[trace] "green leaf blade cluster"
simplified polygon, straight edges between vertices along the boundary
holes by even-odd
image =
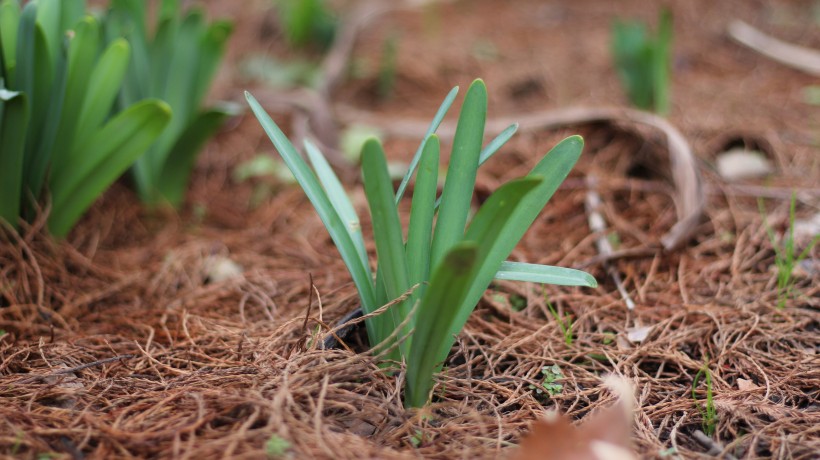
[[[169,122],[170,110],[166,104],[157,100],[137,101],[120,109],[115,107],[131,54],[131,46],[121,38],[104,46],[99,21],[85,14],[85,0],[41,0],[29,2],[21,9],[15,0],[1,0],[0,5],[0,87],[0,165],[4,166],[0,175],[3,191],[0,217],[15,228],[21,219],[33,219],[40,201],[51,199],[51,213],[48,217],[48,227],[54,236],[63,237],[95,199],[117,179],[157,138]]]
[[[156,27],[149,27],[144,2],[132,0],[113,0],[104,20],[106,42],[111,43],[125,37],[133,48],[124,82],[119,92],[117,107],[122,109],[140,99],[157,98],[169,103],[173,114],[168,126],[159,138],[135,164],[132,171],[137,191],[143,202],[152,207],[166,202],[175,208],[181,205],[196,158],[207,140],[213,136],[233,110],[225,107],[202,108],[203,102],[212,82],[233,29],[232,22],[221,20],[207,23],[203,12],[196,8],[183,13],[179,1],[162,1]],[[149,30],[155,30],[154,36],[149,36]]]
[[[478,167],[497,151],[515,132],[517,125],[511,126],[482,149],[487,107],[486,88],[481,80],[475,80],[467,92],[453,142],[449,171],[438,203],[438,176],[441,145],[435,131],[455,98],[455,89],[450,93],[437,113],[406,174],[395,192],[388,172],[384,150],[376,139],[365,142],[362,155],[362,176],[373,228],[378,269],[375,275],[370,272],[358,218],[340,183],[319,151],[309,143],[306,148],[314,170],[310,169],[272,120],[253,97],[248,95],[251,108],[317,211],[332,237],[358,289],[364,313],[371,313],[381,306],[391,304],[387,313],[367,319],[368,335],[372,346],[384,344],[394,351],[385,356],[406,362],[406,406],[417,407],[427,404],[434,383],[433,375],[441,369],[457,336],[493,278],[550,283],[572,286],[597,286],[593,277],[577,270],[507,261],[514,248],[579,158],[584,142],[578,135],[567,138],[550,151],[527,176],[504,184],[488,198],[468,223]],[[406,239],[404,239],[397,205],[415,172],[415,180]]]

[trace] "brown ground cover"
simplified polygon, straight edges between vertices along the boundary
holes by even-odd
[[[636,400],[633,445],[642,458],[816,458],[820,449],[820,250],[815,248],[796,278],[796,295],[779,308],[774,253],[757,202],[764,197],[769,223],[779,233],[787,227],[789,196],[796,189],[798,219],[816,215],[820,206],[819,108],[804,102],[804,90],[818,79],[774,62],[726,38],[727,21],[736,17],[789,42],[820,49],[816,1],[745,2],[700,0],[674,3],[675,32],[671,123],[685,135],[697,158],[705,195],[704,214],[681,249],[665,251],[660,242],[676,221],[674,185],[668,181],[667,145],[657,132],[619,121],[523,130],[479,175],[478,201],[504,180],[524,174],[545,151],[568,134],[581,133],[587,141],[582,160],[514,252],[517,260],[585,268],[600,281],[597,290],[498,282],[491,287],[462,332],[438,381],[435,402],[421,413],[402,408],[400,377],[382,371],[354,334],[349,347],[324,351],[316,345],[338,319],[357,307],[354,287],[324,228],[300,190],[281,184],[257,201],[254,182],[234,182],[232,172],[240,162],[274,149],[249,113],[232,122],[208,147],[197,166],[185,208],[178,213],[146,211],[124,184],[116,184],[62,243],[49,239],[40,224],[0,238],[0,421],[0,454],[10,458],[219,458],[266,458],[273,439],[287,442],[282,458],[497,458],[509,455],[534,421],[553,409],[581,420],[615,400],[601,384],[606,374],[622,375],[634,385]],[[481,76],[488,83],[491,119],[512,118],[569,107],[627,106],[607,50],[610,25],[614,17],[638,17],[653,23],[659,6],[637,0],[560,2],[472,0],[389,13],[361,30],[351,60],[364,68],[377,66],[386,36],[398,33],[398,78],[392,99],[377,99],[373,73],[347,79],[332,93],[335,113],[344,124],[357,115],[387,131],[387,152],[394,160],[409,160],[421,136],[409,122],[428,121],[449,89]],[[252,51],[285,54],[264,1],[206,3],[213,13],[235,17],[239,26],[214,96],[241,101],[243,89],[271,93],[259,84],[243,82],[235,69]],[[763,149],[777,168],[767,179],[728,183],[714,171],[714,156],[729,145]],[[598,178],[602,212],[618,245],[610,261],[636,307],[630,311],[598,252],[584,205],[591,173]],[[712,446],[697,440],[704,427],[705,384],[693,384],[704,365],[710,370],[717,418]],[[213,265],[226,257],[242,267],[241,277],[214,279]],[[561,389],[543,390],[543,367],[556,365]],[[548,305],[572,319],[572,340],[568,343]],[[270,105],[284,127],[299,115],[285,105]],[[350,184],[361,217],[368,214],[353,173]]]

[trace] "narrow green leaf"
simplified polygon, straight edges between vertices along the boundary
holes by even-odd
[[[180,0],[162,0],[159,15],[160,20],[170,18],[174,18],[179,16],[181,8]]]
[[[170,71],[174,55],[174,44],[178,42],[178,36],[179,22],[175,16],[160,18],[155,34],[149,48],[150,52],[150,77],[149,94],[163,96],[166,94]]]
[[[424,142],[424,148],[421,158],[414,188],[408,232],[406,251],[409,279],[411,285],[428,281],[430,266],[430,254],[437,187],[440,150],[440,143],[438,137],[433,133]],[[426,286],[421,285],[413,298],[421,298]]]
[[[14,89],[25,93],[28,100],[29,110],[29,119],[24,161],[24,198],[30,194],[37,197],[41,191],[42,179],[36,172],[42,169],[38,166],[46,160],[37,156],[42,139],[44,123],[48,114],[50,101],[52,78],[54,74],[54,69],[50,60],[45,34],[41,26],[36,23],[36,3],[28,3],[23,10],[19,30],[17,55],[16,80],[19,84]]]
[[[418,308],[417,315],[421,320],[417,321],[409,354],[407,358],[407,369],[405,405],[409,407],[423,407],[428,400],[433,384],[433,375],[441,369],[443,361],[440,350],[446,348],[444,357],[455,338],[448,334],[458,311],[453,307],[462,305],[470,286],[477,261],[478,250],[475,242],[460,242],[450,250],[433,273],[432,280]]]
[[[195,77],[195,87],[193,93],[193,103],[196,108],[202,103],[210,87],[226,48],[227,43],[233,31],[233,25],[231,21],[221,20],[213,23],[209,25],[202,38],[199,46],[199,67]]]
[[[107,42],[111,42],[120,37],[126,38],[131,46],[131,57],[128,71],[124,80],[118,103],[120,110],[146,97],[159,96],[159,94],[151,94],[149,90],[151,82],[151,67],[149,46],[147,34],[146,13],[145,3],[141,0],[113,0],[104,22]]]
[[[571,136],[558,143],[533,169],[529,177],[538,177],[542,179],[536,189],[522,198],[513,209],[509,218],[503,220],[498,216],[483,211],[490,201],[488,200],[475,216],[465,235],[465,239],[477,240],[488,228],[503,225],[495,229],[503,235],[491,244],[485,244],[480,247],[489,251],[476,276],[476,282],[467,298],[469,304],[476,305],[484,291],[496,274],[501,264],[509,255],[532,224],[540,212],[569,173],[582,152],[583,140],[580,136]],[[465,309],[457,324],[459,329],[452,329],[452,335],[459,332],[461,325],[469,318],[470,311]]]
[[[37,23],[42,27],[46,41],[49,59],[51,63],[56,62],[57,55],[62,46],[61,45],[64,29],[61,29],[61,4],[62,0],[37,0]]]
[[[483,164],[488,160],[504,145],[508,142],[517,131],[519,127],[518,123],[514,123],[508,127],[497,136],[488,144],[483,148],[479,156],[479,165]]]
[[[668,113],[669,109],[669,103],[670,57],[673,31],[672,12],[667,8],[663,8],[660,14],[657,39],[655,43],[652,70],[654,110],[658,113],[663,115]]]
[[[432,375],[440,370],[449,350],[478,301],[473,292],[482,293],[490,283],[494,274],[508,253],[499,258],[499,248],[507,245],[504,240],[511,221],[523,199],[535,190],[543,180],[536,177],[527,177],[507,182],[490,196],[479,210],[462,242],[477,249],[465,279],[457,282],[442,272],[456,269],[445,261],[434,268],[430,284],[420,304],[408,362],[408,394],[412,394],[408,404],[414,406],[426,397],[432,384]],[[491,273],[490,277],[482,276],[489,266]],[[441,300],[441,295],[446,295],[446,302]],[[445,294],[440,293],[442,289],[450,291]]]
[[[377,139],[369,139],[362,148],[362,173],[365,192],[369,203],[378,260],[378,267],[384,283],[386,294],[391,301],[405,293],[410,286],[408,276],[402,236],[402,230],[394,198],[394,194],[384,152]],[[393,321],[393,329],[397,328],[409,312],[409,302],[405,301],[390,310]],[[407,348],[407,341],[401,344],[402,349]]]
[[[86,94],[79,114],[74,136],[74,140],[70,149],[69,157],[71,162],[80,155],[85,155],[82,151],[87,144],[88,140],[99,128],[109,115],[124,78],[129,60],[130,47],[124,39],[118,39],[108,46],[97,62],[89,77]]]
[[[526,263],[505,261],[501,265],[495,276],[495,279],[517,281],[541,283],[568,286],[574,286],[597,287],[597,283],[594,277],[583,271],[567,268],[552,266]]]
[[[189,123],[176,140],[165,163],[161,169],[161,174],[158,181],[158,190],[161,196],[176,208],[182,203],[192,170],[199,152],[205,143],[220,127],[228,116],[228,112],[221,110],[210,110],[201,113]]]
[[[486,87],[480,79],[471,84],[462,107],[454,139],[448,172],[442,194],[441,206],[432,244],[431,265],[436,266],[446,252],[458,241],[462,238],[470,209],[482,143],[487,110],[487,96]]]
[[[424,136],[424,140],[415,153],[407,171],[400,184],[396,193],[396,204],[402,199],[406,188],[419,162],[424,146],[424,142],[428,139],[430,135],[435,133],[455,99],[459,90],[459,86],[455,86],[448,94],[436,113]]]
[[[62,169],[69,156],[69,152],[67,146],[71,146],[74,142],[78,121],[78,115],[82,110],[83,103],[90,89],[89,84],[99,52],[101,40],[98,22],[93,17],[88,16],[78,23],[68,48],[68,64],[65,94],[63,101],[63,110],[55,141],[60,150],[54,152],[51,158],[51,167],[55,170]]]
[[[246,98],[251,108],[258,120],[298,182],[313,205],[340,253],[351,275],[359,293],[363,311],[368,314],[379,307],[375,300],[373,282],[370,278],[366,269],[361,263],[357,250],[347,231],[346,226],[334,209],[331,203],[316,177],[284,134],[252,95],[246,92]],[[377,337],[383,336],[384,332],[377,329],[377,323],[369,320],[367,324],[368,333],[371,343],[378,343]]]
[[[60,23],[60,30],[64,32],[73,29],[78,22],[82,19],[85,14],[86,6],[85,0],[61,0]]]
[[[308,157],[332,205],[346,226],[349,235],[356,247],[361,263],[370,275],[369,261],[362,233],[360,220],[343,186],[324,156],[312,142],[305,140],[305,146]]]
[[[61,152],[64,147],[57,143],[58,130],[63,117],[63,106],[67,82],[67,60],[62,48],[56,57],[53,79],[48,97],[49,105],[46,113],[41,121],[41,126],[38,134],[39,142],[33,147],[37,148],[33,153],[29,151],[31,158],[27,175],[27,179],[32,190],[40,190],[44,182],[48,168],[55,151]],[[67,114],[66,117],[71,117],[75,114]]]
[[[28,107],[25,95],[21,93],[9,91],[3,88],[3,83],[0,79],[0,218],[16,228],[20,214],[21,195],[23,186],[23,160],[28,118]]]
[[[156,139],[170,119],[170,109],[164,102],[156,100],[146,100],[118,114],[86,141],[83,151],[83,155],[72,162],[65,171],[55,171],[51,187],[53,202],[52,212],[48,222],[49,230],[57,237],[65,236],[74,224],[100,194],[112,184]]]
[[[0,61],[0,76],[6,80],[6,87],[15,88],[15,83],[14,79],[15,75],[17,40],[18,28],[21,13],[19,5],[16,1],[5,0],[0,3],[0,57],[3,57]]]
[[[156,145],[149,151],[144,160],[149,164],[150,175],[154,178],[159,178],[161,174],[161,169],[165,165],[172,146],[186,125],[193,112],[198,108],[193,105],[193,97],[195,89],[196,72],[191,70],[197,69],[199,61],[199,45],[204,28],[203,23],[203,12],[196,10],[187,15],[178,28],[176,40],[171,46],[170,52],[172,56],[163,92],[156,94],[172,106],[173,114],[171,122],[166,130],[159,138]],[[156,192],[152,190],[146,195],[149,197]],[[153,186],[159,188],[158,184]]]

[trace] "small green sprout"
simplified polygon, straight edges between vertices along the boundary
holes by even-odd
[[[531,385],[530,388],[535,390],[537,394],[542,394],[545,390],[550,396],[555,396],[561,393],[563,389],[563,385],[557,381],[564,378],[563,374],[560,368],[556,363],[551,366],[546,366],[542,367],[541,372],[543,376],[543,380],[539,389]]]
[[[640,109],[653,110],[661,115],[669,112],[669,90],[672,31],[673,27],[671,11],[663,9],[660,14],[657,36],[648,34],[646,25],[638,21],[626,22],[618,21],[614,23],[612,31],[612,51],[619,76],[631,102]]]
[[[265,450],[267,457],[272,459],[279,458],[283,457],[288,451],[291,447],[291,443],[287,440],[281,437],[277,434],[272,434],[265,444]]]
[[[693,380],[692,388],[692,396],[695,402],[696,406],[702,417],[702,427],[705,434],[712,437],[715,434],[718,420],[717,412],[713,397],[712,375],[707,363],[705,361]],[[702,378],[706,387],[706,398],[703,408],[698,404],[697,387]]]
[[[571,315],[567,313],[562,317],[549,301],[547,301],[547,306],[551,314],[558,324],[564,338],[565,343],[567,346],[571,346],[573,342],[573,323]]]
[[[787,300],[791,297],[795,282],[793,275],[794,269],[800,262],[806,258],[820,239],[820,235],[816,235],[803,251],[799,255],[796,252],[794,232],[795,222],[796,196],[793,192],[790,200],[789,217],[789,229],[782,242],[782,246],[778,244],[778,239],[772,227],[769,225],[764,204],[762,199],[758,200],[759,211],[763,219],[764,225],[775,253],[775,264],[777,268],[778,309],[784,309]]]

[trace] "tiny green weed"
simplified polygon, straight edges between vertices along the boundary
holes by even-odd
[[[551,366],[546,366],[542,367],[541,372],[544,378],[541,385],[543,389],[552,396],[555,396],[561,393],[563,389],[563,385],[561,383],[557,383],[557,380],[563,379],[563,374],[560,368],[556,363]],[[540,393],[541,389],[535,390]]]
[[[548,309],[558,324],[564,338],[565,343],[567,346],[571,346],[573,342],[573,321],[570,314],[566,314],[562,317],[549,301],[546,302]]]
[[[777,271],[778,308],[783,309],[787,301],[791,297],[795,282],[793,275],[794,269],[801,261],[805,259],[820,239],[820,235],[816,235],[803,251],[799,254],[796,253],[794,233],[796,202],[796,195],[792,193],[789,209],[789,228],[781,243],[778,243],[778,239],[772,227],[768,222],[765,206],[762,199],[758,200],[759,211],[762,217],[765,228],[775,253],[775,264]]]
[[[291,443],[277,434],[272,434],[265,444],[265,452],[268,458],[274,459],[284,457],[291,447]]]
[[[715,434],[718,421],[717,411],[715,405],[713,397],[712,375],[707,363],[704,363],[696,375],[692,385],[692,396],[699,411],[702,417],[702,428],[705,434],[712,436]],[[702,378],[706,388],[706,398],[702,407],[698,402],[697,391],[698,385]]]
[[[294,47],[316,46],[323,50],[328,48],[333,42],[338,26],[338,22],[325,0],[278,0],[276,4],[280,23],[289,44]]]

